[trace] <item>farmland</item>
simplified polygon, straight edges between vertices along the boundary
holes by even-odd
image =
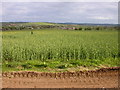
[[[119,6],[117,2],[81,2],[77,0],[71,1],[61,0],[55,0],[52,2],[45,2],[47,1],[38,2],[38,0],[27,0],[14,2],[13,0],[7,0],[3,1],[1,6],[2,8],[2,13],[0,33],[0,44],[1,48],[0,49],[0,65],[1,69],[0,78],[0,87],[4,89],[28,88],[35,88],[42,89],[46,88],[47,90],[58,89],[60,90],[65,88],[66,89],[74,90],[75,89],[94,89],[100,88],[104,90],[112,89],[117,90],[120,88],[120,48],[119,35],[120,25],[119,10]]]
[[[119,54],[118,32],[117,27],[111,26],[103,26],[71,25],[59,24],[49,23],[4,23],[2,27],[2,32],[0,32],[1,39],[2,43],[2,84],[3,88],[64,88],[115,88],[119,87],[118,79],[119,75],[118,73],[120,69],[119,64],[120,54]]]
[[[26,70],[45,71],[49,72],[58,71],[65,71],[70,69],[79,70],[80,70],[80,67],[89,68],[89,69],[105,67],[110,67],[119,66],[118,64],[119,60],[118,49],[118,34],[117,30],[85,30],[87,31],[79,30],[65,30],[56,28],[53,28],[49,29],[45,29],[37,30],[39,29],[29,30],[26,29],[21,31],[16,30],[10,31],[6,31],[2,32],[2,46],[3,44],[2,51],[3,71],[13,71]]]

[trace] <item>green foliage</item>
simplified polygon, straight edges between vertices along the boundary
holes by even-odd
[[[67,68],[67,64],[60,64],[62,65],[58,65],[57,68],[62,69],[63,69]]]
[[[31,36],[33,33],[33,31],[31,31]]]
[[[54,68],[54,67],[62,69],[74,66],[97,66],[101,64],[106,64],[104,63],[111,65],[113,64],[117,66],[118,65],[117,62],[119,57],[118,52],[118,35],[117,31],[80,31],[56,30],[43,30],[37,31],[39,30],[34,30],[34,33],[33,35],[29,34],[33,32],[33,31],[29,31],[25,30],[27,31],[9,31],[3,32],[3,39],[2,58],[3,62],[7,61],[8,62],[24,62],[26,63],[22,64],[17,65],[28,69],[31,68],[45,68],[49,67]],[[12,67],[16,66],[16,64],[12,64],[8,63],[10,64],[4,64],[8,67]],[[107,60],[108,58],[113,60]],[[29,61],[29,62],[26,61],[30,60]]]

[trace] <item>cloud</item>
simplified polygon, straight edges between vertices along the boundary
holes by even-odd
[[[23,3],[15,2],[4,2],[2,6],[3,6],[3,21],[20,21],[37,22],[49,22],[47,21],[54,22],[70,22],[87,23],[117,23],[118,11],[118,4],[113,2],[100,3],[96,2],[77,2],[76,3],[74,2],[39,2],[21,2]]]
[[[119,0],[4,0],[1,2],[119,2]]]
[[[104,17],[99,16],[95,17],[90,17],[93,19],[104,20],[109,20],[114,18],[112,17]]]

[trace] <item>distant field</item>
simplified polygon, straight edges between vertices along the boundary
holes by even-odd
[[[30,22],[28,23],[24,23],[24,25],[55,25],[55,23],[51,23],[43,22]]]
[[[116,31],[81,31],[63,30],[48,29],[44,30],[36,30],[32,31],[28,30],[22,31],[4,31],[2,36],[3,42],[3,47],[2,52],[3,58],[2,56],[3,64],[3,71],[24,70],[34,70],[41,71],[68,70],[69,68],[73,68],[76,70],[80,68],[78,67],[85,67],[91,68],[95,67],[96,68],[103,67],[107,67],[118,66],[119,57],[118,54],[118,32]]]

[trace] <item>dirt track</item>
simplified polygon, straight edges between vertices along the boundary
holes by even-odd
[[[2,82],[3,88],[118,88],[119,83],[118,82],[119,79],[118,78],[119,74],[117,73],[120,72],[120,67],[116,67],[112,68],[104,68],[94,71],[85,71],[73,72],[55,73],[48,73],[32,72],[28,72],[24,71],[20,72],[12,72],[2,73]]]

